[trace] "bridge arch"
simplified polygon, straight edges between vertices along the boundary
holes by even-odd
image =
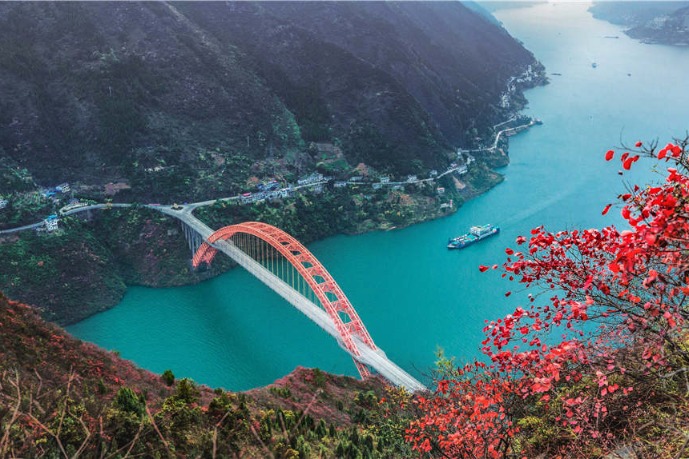
[[[287,260],[305,281],[332,321],[340,337],[342,345],[353,355],[355,364],[362,378],[369,376],[370,372],[367,366],[357,360],[356,356],[362,355],[354,342],[355,338],[359,339],[363,344],[373,350],[378,349],[357,313],[344,293],[332,276],[310,251],[292,236],[280,229],[268,224],[259,222],[246,222],[221,228],[211,234],[204,243],[200,245],[192,260],[193,267],[197,268],[203,264],[210,264],[218,251],[212,244],[221,240],[227,241],[238,235],[248,235],[259,239],[268,244]]]

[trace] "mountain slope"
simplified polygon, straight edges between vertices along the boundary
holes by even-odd
[[[0,457],[257,457],[362,457],[398,457],[411,455],[401,436],[410,414],[396,403],[409,401],[409,396],[386,390],[378,379],[371,379],[364,382],[300,368],[271,386],[244,393],[231,393],[220,389],[212,390],[184,379],[176,382],[173,374],[168,373],[162,377],[138,368],[114,354],[76,340],[57,327],[43,322],[28,306],[8,300],[0,294],[0,447]],[[380,399],[383,395],[393,399],[387,404]]]
[[[40,184],[49,185],[68,180],[99,186],[109,181],[124,180],[133,188],[120,194],[120,199],[185,199],[238,192],[251,175],[268,173],[297,174],[313,170],[314,162],[306,147],[311,140],[340,144],[351,167],[362,161],[386,172],[412,173],[448,165],[454,148],[506,114],[498,104],[508,79],[537,64],[532,55],[501,29],[457,3],[312,2],[110,3],[0,3],[0,89],[5,95],[0,102],[0,164],[9,169],[28,169]]]

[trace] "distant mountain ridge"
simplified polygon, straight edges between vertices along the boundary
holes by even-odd
[[[43,185],[68,180],[98,185],[120,179],[130,182],[129,199],[194,198],[236,192],[250,175],[299,173],[313,169],[315,162],[307,147],[313,141],[339,144],[350,166],[362,162],[392,173],[410,173],[446,166],[452,160],[453,149],[506,115],[508,110],[498,104],[509,78],[538,65],[533,56],[505,31],[456,2],[227,2],[151,3],[88,2],[82,3],[0,3],[0,167],[26,169]]]
[[[595,2],[590,9],[594,17],[608,21],[612,23],[622,25],[626,27],[625,33],[631,37],[647,43],[654,43],[681,46],[689,46],[689,1],[667,1],[655,2],[643,1],[641,2]]]

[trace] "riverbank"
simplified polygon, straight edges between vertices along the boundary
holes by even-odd
[[[177,223],[153,210],[138,206],[126,208],[103,206],[103,209],[62,216],[58,232],[39,232],[3,233],[0,245],[0,256],[6,261],[0,268],[0,290],[16,300],[36,305],[44,318],[62,325],[72,324],[119,304],[128,286],[169,287],[195,284],[227,271],[232,265],[222,258],[209,271],[193,272],[189,265],[190,253]],[[412,179],[402,184],[362,184],[342,188],[328,187],[278,200],[243,203],[238,200],[218,201],[213,205],[196,209],[196,214],[209,225],[216,228],[248,220],[263,221],[280,227],[303,242],[308,243],[338,234],[360,234],[371,231],[397,229],[453,214],[465,202],[487,191],[502,181],[503,177],[490,168],[507,165],[507,155],[494,151],[478,159],[466,160],[467,164],[449,169],[434,179]]]
[[[61,219],[61,228],[51,233],[31,231],[3,236],[0,246],[0,280],[1,290],[9,297],[35,306],[45,319],[63,325],[73,323],[112,307],[120,302],[128,287],[133,285],[164,287],[197,283],[225,271],[228,267],[222,260],[210,271],[199,273],[189,270],[189,254],[184,237],[177,223],[150,209],[134,208],[104,210],[92,213],[91,220],[69,217]]]

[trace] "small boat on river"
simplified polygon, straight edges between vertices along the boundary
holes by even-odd
[[[498,234],[500,230],[498,226],[490,224],[475,226],[471,227],[468,233],[463,234],[454,238],[450,238],[448,242],[448,249],[461,249],[466,247],[488,237]]]

